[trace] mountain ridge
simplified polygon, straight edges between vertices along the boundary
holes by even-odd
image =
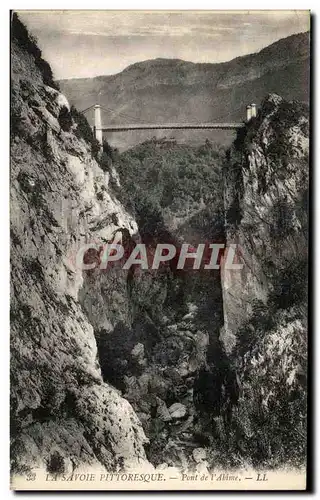
[[[60,85],[70,102],[80,109],[86,109],[98,102],[110,111],[102,114],[102,124],[119,124],[136,122],[162,123],[170,121],[179,122],[190,121],[190,117],[199,122],[222,121],[244,121],[247,103],[255,102],[258,106],[268,93],[275,93],[288,100],[297,100],[307,102],[309,98],[309,33],[305,32],[282,39],[256,53],[240,57],[224,63],[191,63],[168,59],[155,59],[133,64],[118,74],[95,77],[91,79],[61,80]],[[167,132],[155,132],[110,133],[106,138],[114,146],[125,149],[154,136],[161,139]],[[222,132],[190,132],[182,131],[169,134],[180,141],[203,142],[206,138],[224,144],[230,144],[234,134]],[[86,115],[90,125],[94,124],[93,111]]]
[[[160,57],[138,61],[129,65],[122,70],[116,73],[108,75],[102,74],[91,77],[67,78],[59,79],[59,82],[67,82],[73,80],[84,80],[82,81],[97,79],[112,77],[123,73],[132,68],[137,67],[146,63],[151,63],[157,61],[172,62],[176,62],[190,65],[194,66],[194,65],[206,67],[205,66],[211,67],[215,65],[220,66],[226,64],[251,56],[258,55],[279,44],[283,41],[307,35],[307,36],[311,35],[309,31],[306,31],[291,35],[287,37],[281,38],[269,45],[268,45],[257,51],[252,53],[226,60],[226,61],[216,63],[206,62],[198,62],[190,61],[178,58],[168,58]]]

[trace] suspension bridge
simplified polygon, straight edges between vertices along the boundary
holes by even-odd
[[[250,121],[254,117],[256,117],[257,110],[255,104],[246,105],[246,116],[244,122],[216,122],[194,123],[139,123],[133,118],[121,112],[117,113],[120,119],[126,120],[131,119],[133,123],[102,125],[101,110],[102,110],[108,113],[114,113],[117,111],[104,107],[99,104],[94,104],[82,111],[83,115],[93,109],[94,111],[94,125],[93,129],[97,140],[102,146],[103,140],[103,133],[108,132],[121,132],[130,131],[153,130],[197,130],[201,129],[220,130],[236,130],[244,127],[246,122]]]

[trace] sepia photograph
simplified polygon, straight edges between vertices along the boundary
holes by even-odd
[[[311,19],[309,10],[14,10],[10,14],[10,486],[12,490],[197,491],[302,491],[307,489],[308,415],[308,325],[310,53]]]

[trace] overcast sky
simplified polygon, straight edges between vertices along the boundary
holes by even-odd
[[[117,73],[129,65],[139,61],[160,57],[167,58],[176,58],[196,62],[220,62],[229,60],[235,57],[255,52],[279,39],[295,33],[303,32],[309,29],[309,11],[240,11],[236,12],[202,11],[151,12],[127,11],[84,11],[20,11],[19,16],[37,38],[44,57],[51,64],[56,79],[80,77],[90,77]]]

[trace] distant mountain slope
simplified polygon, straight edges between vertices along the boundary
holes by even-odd
[[[216,64],[193,63],[175,59],[157,59],[140,62],[132,65],[116,75],[102,76],[93,78],[64,80],[60,81],[61,89],[78,109],[85,109],[99,100],[102,106],[113,109],[114,113],[103,112],[103,123],[130,123],[134,120],[143,122],[190,121],[191,117],[195,121],[228,120],[243,120],[247,103],[256,102],[258,105],[267,93],[274,92],[289,100],[295,99],[308,102],[309,88],[309,33],[305,32],[282,39],[257,53],[237,58],[228,62]],[[152,132],[117,133],[109,137],[112,143],[121,147],[132,145],[156,134]],[[191,137],[202,140],[206,137],[224,141],[231,134],[204,131],[196,132],[187,132],[163,133],[159,131],[158,136],[173,135],[179,139]],[[93,124],[93,113],[87,117]]]

